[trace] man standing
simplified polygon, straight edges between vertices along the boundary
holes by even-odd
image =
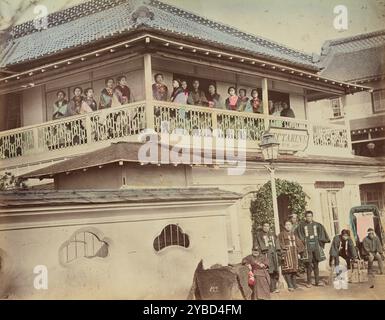
[[[339,258],[340,256],[345,259],[348,269],[351,269],[351,262],[356,259],[357,259],[358,255],[353,242],[351,238],[350,239],[350,234],[349,230],[342,230],[340,235],[336,235],[333,239],[330,250],[330,258],[329,265],[331,266],[333,262],[335,267],[339,265]]]
[[[373,228],[369,228],[368,231],[368,235],[364,238],[363,243],[363,247],[364,255],[365,253],[368,257],[368,273],[373,274],[373,261],[377,259],[380,275],[384,274],[383,265],[383,257],[384,259],[383,248],[380,239],[377,237]]]
[[[265,254],[269,261],[269,273],[271,281],[270,282],[270,291],[276,293],[280,292],[277,287],[277,283],[279,279],[279,257],[281,249],[279,243],[275,234],[270,231],[270,224],[266,221],[262,226],[262,230],[259,231],[256,236],[254,247],[259,247],[264,255]]]
[[[318,286],[322,286],[319,280],[319,262],[324,261],[326,258],[323,249],[326,243],[329,243],[330,241],[329,237],[323,225],[317,222],[313,221],[313,211],[305,211],[305,221],[302,223],[300,223],[296,230],[296,234],[305,245],[305,249],[303,257],[307,273],[307,282],[306,286],[311,288],[311,274],[314,269],[315,285]]]
[[[302,242],[294,233],[292,229],[293,226],[291,221],[285,221],[284,229],[278,236],[279,244],[281,248],[282,256],[282,263],[281,267],[282,269],[282,273],[288,286],[288,290],[291,291],[298,288],[296,281],[296,276],[299,269],[299,256],[304,250],[304,246]]]

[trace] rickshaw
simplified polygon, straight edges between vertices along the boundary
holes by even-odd
[[[364,257],[365,253],[363,251],[362,241],[366,235],[368,227],[372,227],[379,238],[384,247],[385,241],[385,236],[384,229],[382,225],[381,220],[380,213],[378,209],[375,205],[362,205],[351,208],[350,213],[350,222],[351,228],[356,245],[357,248],[361,257]]]

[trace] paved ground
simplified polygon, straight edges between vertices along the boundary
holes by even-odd
[[[300,289],[295,290],[294,292],[290,292],[286,289],[282,289],[280,293],[272,294],[272,300],[356,300],[385,300],[385,275],[377,275],[370,278],[369,282],[357,284],[348,283],[348,289],[344,290],[343,289],[339,290],[335,289],[332,285],[326,285],[323,287],[317,287],[313,286],[307,289],[304,285],[304,281],[299,280],[299,285]],[[324,275],[323,279],[326,280],[327,276]]]

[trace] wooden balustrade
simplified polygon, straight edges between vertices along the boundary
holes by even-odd
[[[248,113],[188,105],[178,105],[173,103],[157,101],[143,101],[114,108],[101,110],[94,112],[52,121],[36,125],[0,132],[0,158],[9,159],[62,149],[66,150],[76,146],[90,145],[137,135],[146,128],[153,129],[156,133],[167,132],[172,132],[177,129],[181,130],[188,135],[199,135],[203,136],[212,135],[222,138],[244,138],[248,141],[255,142],[257,147],[266,125],[276,134],[282,144],[282,150],[315,152],[318,150],[334,156],[334,150],[343,150],[342,154],[347,155],[351,153],[351,148],[348,129],[343,125],[321,124],[313,124],[306,120],[291,118],[268,116],[261,114]]]

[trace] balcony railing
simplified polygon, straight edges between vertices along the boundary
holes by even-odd
[[[313,124],[306,120],[269,116],[262,114],[247,113],[187,105],[177,105],[172,103],[156,101],[142,101],[115,108],[103,110],[7,131],[0,132],[0,155],[4,168],[4,163],[16,158],[21,160],[31,157],[27,162],[33,159],[52,159],[58,154],[70,156],[76,153],[70,150],[83,150],[81,146],[92,146],[96,148],[117,139],[132,140],[145,128],[154,129],[157,134],[166,130],[170,132],[176,129],[182,129],[187,135],[199,134],[203,135],[212,134],[220,138],[229,138],[238,139],[242,135],[251,147],[258,148],[258,144],[264,131],[269,127],[278,137],[281,143],[281,150],[296,151],[305,151],[311,154],[347,155],[351,154],[351,145],[347,128],[342,125],[328,125]],[[22,160],[18,163],[25,164]]]

